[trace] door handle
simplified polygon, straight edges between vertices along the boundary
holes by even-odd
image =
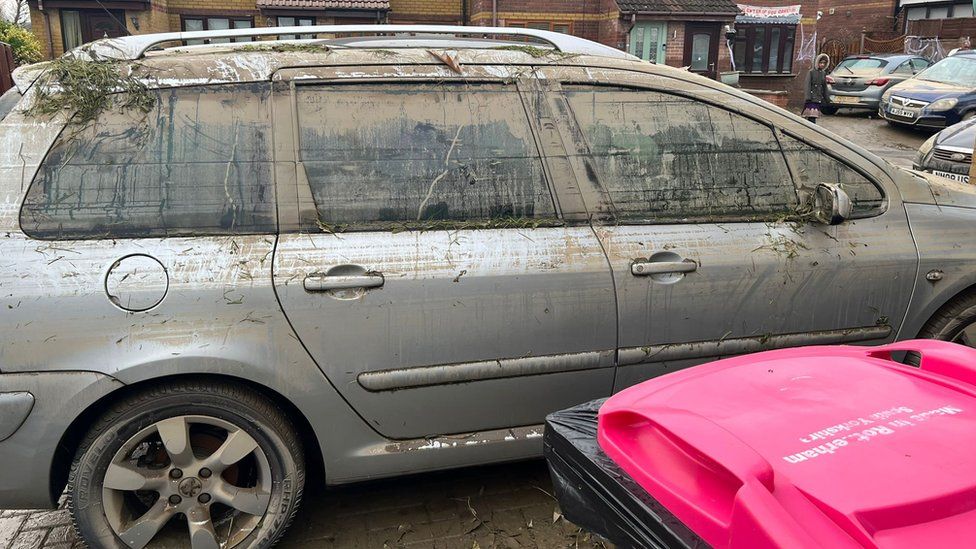
[[[382,287],[385,282],[383,275],[379,274],[353,275],[355,276],[341,275],[330,275],[318,273],[308,275],[304,280],[304,289],[309,292],[321,292],[337,290],[354,289],[366,289]]]
[[[695,272],[699,266],[694,260],[686,259],[682,261],[672,262],[656,262],[644,260],[635,260],[632,265],[631,271],[634,276],[647,276],[663,274],[674,274]]]

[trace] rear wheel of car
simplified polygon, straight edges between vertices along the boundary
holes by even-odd
[[[932,339],[955,342],[972,347],[976,347],[976,292],[969,292],[953,300],[938,311],[919,333],[919,338]]]
[[[205,549],[262,548],[271,546],[285,532],[299,505],[304,487],[305,467],[300,440],[284,412],[260,394],[232,384],[194,381],[163,386],[127,398],[114,406],[95,423],[78,450],[70,472],[68,488],[69,506],[79,534],[90,546],[118,549],[161,545]]]
[[[838,108],[837,107],[827,106],[822,106],[821,111],[824,115],[834,115],[838,112]]]

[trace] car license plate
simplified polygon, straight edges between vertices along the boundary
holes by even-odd
[[[897,116],[908,118],[914,118],[915,114],[913,111],[895,108],[889,108],[888,112],[892,115]]]
[[[970,183],[970,178],[968,175],[964,175],[941,171],[935,170],[931,171],[935,175],[939,176],[955,181],[968,184]]]
[[[833,102],[839,104],[859,104],[861,100],[857,97],[849,96],[834,96],[832,99]]]

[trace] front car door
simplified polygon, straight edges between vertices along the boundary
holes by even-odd
[[[274,280],[280,301],[298,336],[336,388],[373,428],[389,438],[404,439],[542,424],[546,413],[612,393],[616,336],[616,315],[610,270],[601,247],[588,222],[575,182],[565,178],[551,114],[537,92],[524,93],[526,68],[464,66],[464,78],[442,65],[306,69],[280,73],[278,106],[291,104],[291,116],[276,110],[278,143],[294,135],[292,173],[297,186],[294,219],[284,222],[274,261]],[[283,145],[277,150],[279,163],[289,153]]]
[[[812,344],[891,341],[905,315],[917,267],[917,256],[904,211],[883,169],[801,124],[722,91],[638,73],[563,69],[548,75],[559,81],[579,136],[577,152],[589,160],[597,191],[588,194],[598,234],[610,258],[618,299],[620,342],[617,389],[660,374],[719,357],[766,349]],[[836,226],[813,224],[796,212],[820,182],[840,184],[854,199],[856,219]]]

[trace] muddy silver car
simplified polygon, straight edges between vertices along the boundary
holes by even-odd
[[[616,50],[562,35],[529,29],[301,27],[316,40],[238,42],[297,29],[261,29],[131,37],[97,43],[53,63],[19,70],[0,131],[0,508],[52,507],[65,489],[78,530],[92,546],[138,548],[170,539],[197,548],[266,547],[278,539],[293,517],[307,482],[334,484],[538,456],[544,415],[716,357],[808,344],[876,344],[922,336],[967,342],[976,307],[976,191],[894,168],[869,152],[751,96],[689,73],[641,62]]]

